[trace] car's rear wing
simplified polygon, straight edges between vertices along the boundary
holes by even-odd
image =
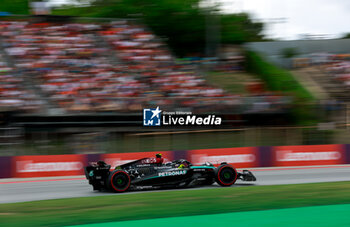
[[[101,175],[102,173],[106,173],[110,171],[111,165],[107,165],[107,164],[101,161],[97,162],[90,162],[89,165],[84,168],[85,175],[87,179],[91,179],[93,177],[98,174]]]

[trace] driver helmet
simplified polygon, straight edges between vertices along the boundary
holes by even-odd
[[[155,163],[160,165],[163,164],[164,159],[162,158],[162,154],[161,153],[157,153],[156,156],[156,162]]]
[[[179,160],[178,161],[178,167],[176,168],[185,168],[189,167],[188,161],[184,160],[185,159],[181,159]]]

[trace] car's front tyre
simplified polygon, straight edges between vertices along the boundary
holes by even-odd
[[[230,186],[234,184],[236,182],[237,178],[238,175],[236,169],[232,166],[227,164],[223,164],[216,168],[215,173],[215,179],[218,184],[222,186]]]

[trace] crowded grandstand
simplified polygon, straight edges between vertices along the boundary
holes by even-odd
[[[59,110],[64,113],[99,112],[137,112],[146,106],[161,106],[165,109],[175,107],[187,108],[192,110],[205,111],[223,109],[230,109],[236,112],[256,112],[277,111],[285,108],[290,103],[290,99],[273,93],[264,91],[248,95],[232,94],[207,82],[195,65],[178,63],[165,44],[144,26],[125,20],[118,20],[108,23],[78,23],[36,22],[29,20],[0,21],[0,35],[2,40],[3,56],[2,65],[3,69],[1,79],[9,82],[12,92],[1,92],[2,106],[17,107],[26,112],[38,112],[50,109]],[[26,89],[15,89],[26,84]],[[9,79],[15,75],[16,79]],[[225,70],[225,65],[220,68]],[[26,105],[17,104],[21,102]]]

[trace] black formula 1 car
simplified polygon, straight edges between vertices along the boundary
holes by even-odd
[[[243,172],[238,173],[234,167],[224,162],[217,167],[207,162],[199,166],[195,166],[186,160],[182,159],[162,164],[155,163],[153,158],[144,158],[118,166],[112,171],[110,170],[111,166],[102,161],[95,163],[91,163],[89,166],[85,167],[85,174],[90,183],[93,187],[93,190],[108,190],[116,192],[124,192],[128,190],[147,189],[174,188],[189,187],[211,185],[215,182],[222,186],[231,186],[239,179],[245,181],[256,181],[255,177],[249,170],[243,170]]]

